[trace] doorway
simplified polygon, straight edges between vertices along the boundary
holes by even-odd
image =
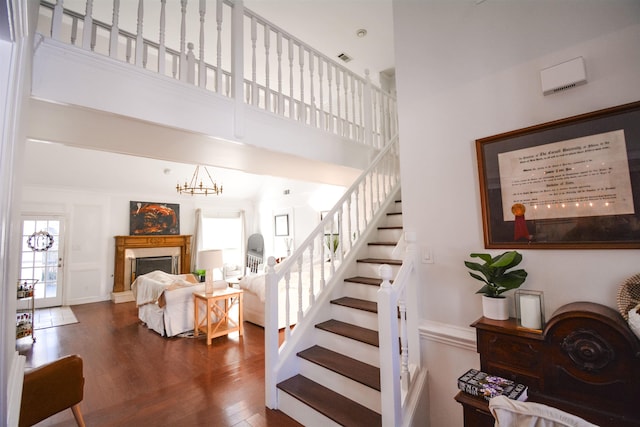
[[[63,276],[63,269],[64,217],[51,215],[23,215],[21,219],[22,231],[22,241],[20,259],[20,280],[37,280],[35,287],[34,297],[35,308],[62,306]]]

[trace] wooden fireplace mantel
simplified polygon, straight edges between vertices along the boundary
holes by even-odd
[[[180,274],[186,274],[190,272],[191,260],[191,235],[152,235],[136,236],[128,235],[126,236],[115,236],[115,259],[114,278],[113,293],[125,292],[124,286],[125,266],[125,249],[146,248],[169,247],[180,247]]]

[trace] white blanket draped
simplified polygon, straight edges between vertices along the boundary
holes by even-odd
[[[171,290],[183,287],[192,287],[198,283],[190,281],[193,276],[189,274],[181,275],[174,275],[161,271],[157,270],[137,277],[131,286],[132,291],[136,300],[137,307],[149,303],[156,303],[165,290]]]

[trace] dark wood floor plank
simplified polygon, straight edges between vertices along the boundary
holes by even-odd
[[[85,382],[84,397],[81,407],[87,426],[300,426],[300,424],[278,411],[272,411],[264,406],[264,329],[245,321],[243,338],[236,333],[214,339],[211,346],[207,346],[204,338],[163,338],[138,321],[134,303],[114,304],[108,301],[71,307],[80,323],[38,330],[36,344],[24,339],[18,342],[18,352],[26,357],[27,367],[37,366],[67,354],[78,354],[83,358]],[[71,410],[57,414],[42,422],[39,426],[76,426]]]

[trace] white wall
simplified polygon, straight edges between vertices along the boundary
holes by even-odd
[[[640,2],[634,0],[528,1],[513,2],[489,0],[479,4],[474,0],[434,1],[394,0],[394,18],[401,149],[403,205],[405,228],[417,232],[419,245],[432,251],[434,263],[420,265],[422,319],[465,328],[481,315],[481,298],[473,293],[479,288],[478,282],[469,277],[463,263],[471,252],[483,251],[484,246],[475,147],[476,139],[549,121],[640,100]],[[523,250],[523,266],[530,274],[523,288],[544,291],[547,319],[560,305],[584,299],[615,307],[616,290],[621,282],[637,272],[638,250]],[[462,410],[453,400],[456,390],[454,372],[463,372],[471,366],[462,363],[452,370],[450,360],[469,360],[469,349],[446,349],[434,344],[425,362],[430,369],[431,421],[433,427],[462,424]],[[540,87],[539,70],[579,56],[585,57],[588,84],[564,92],[543,97]],[[459,355],[452,359],[451,351]]]
[[[178,203],[180,207],[180,234],[194,235],[195,213],[196,208],[237,209],[244,209],[249,234],[255,231],[253,227],[255,212],[252,201],[222,201],[214,197],[181,197],[172,192],[165,194],[145,194],[144,189],[132,187],[115,194],[103,191],[54,187],[43,183],[39,186],[28,186],[23,189],[23,196],[21,209],[23,213],[57,214],[65,216],[65,245],[64,264],[65,286],[63,290],[63,304],[71,305],[109,300],[112,292],[115,248],[114,235],[129,235],[129,202],[135,200],[155,202]],[[74,167],[72,161],[65,167]]]

